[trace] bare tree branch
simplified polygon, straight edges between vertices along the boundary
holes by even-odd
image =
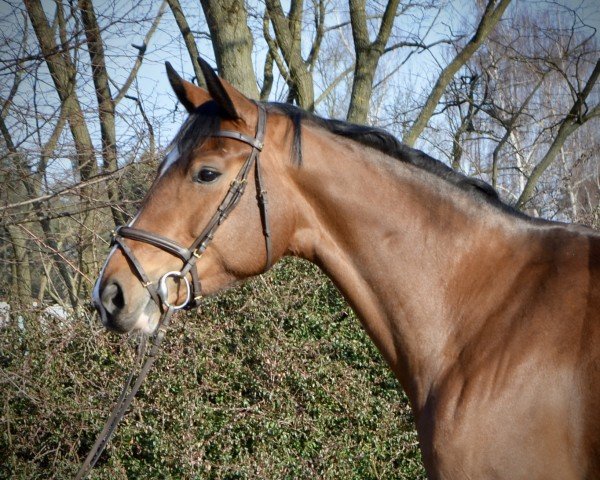
[[[0,211],[3,211],[22,207],[27,205],[34,204],[50,200],[57,197],[69,194],[88,187],[108,180],[123,174],[126,169],[131,168],[133,164],[130,163],[114,171],[107,173],[102,173],[88,179],[79,183],[49,194],[41,195],[35,198],[31,198],[23,201],[0,206]]]
[[[133,67],[128,77],[114,98],[114,104],[117,105],[127,93],[137,74],[142,64],[147,47],[159,24],[166,8],[166,1],[163,1],[153,22],[144,39],[142,46],[134,47],[138,49],[138,54]]]
[[[199,86],[205,88],[206,86],[198,61],[199,54],[193,34],[189,26],[186,18],[184,14],[179,0],[167,0],[167,1],[178,26],[187,49],[194,71],[195,77]]]
[[[532,171],[520,196],[517,202],[517,208],[524,208],[530,199],[533,197],[537,183],[542,175],[555,159],[566,140],[573,132],[587,121],[600,115],[600,104],[595,105],[592,109],[588,109],[586,101],[597,81],[600,74],[600,60],[597,60],[595,67],[582,90],[578,95],[571,109],[561,122],[554,140],[545,155],[536,165]]]
[[[481,20],[474,35],[466,45],[440,73],[436,82],[417,118],[410,129],[403,137],[403,142],[412,147],[427,125],[448,85],[456,73],[469,59],[481,45],[496,26],[510,2],[510,0],[489,0],[487,4]]]

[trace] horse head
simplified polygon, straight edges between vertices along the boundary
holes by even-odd
[[[93,301],[106,327],[121,332],[139,330],[150,332],[154,330],[164,309],[172,306],[176,309],[196,305],[201,296],[213,293],[241,280],[265,272],[285,251],[285,236],[289,233],[290,219],[284,210],[285,183],[276,180],[287,166],[279,152],[285,151],[285,134],[282,117],[267,115],[265,107],[248,99],[231,85],[218,77],[207,63],[199,59],[207,84],[207,90],[183,80],[167,62],[168,79],[179,101],[188,110],[189,116],[170,146],[138,213],[129,224],[113,232],[113,246],[94,288]],[[272,201],[267,205],[267,187]]]

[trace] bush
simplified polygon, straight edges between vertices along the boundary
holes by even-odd
[[[174,318],[160,357],[91,477],[103,479],[131,478],[266,479],[324,478],[329,479],[424,478],[409,405],[399,385],[333,285],[310,264],[292,259],[280,263],[271,273],[206,301],[200,313],[188,313]],[[105,333],[91,313],[81,314],[67,322],[34,311],[21,313],[22,321],[14,314],[0,336],[2,376],[0,396],[3,400],[0,478],[69,478],[74,475],[101,428],[117,396],[123,379],[133,362],[133,340]]]

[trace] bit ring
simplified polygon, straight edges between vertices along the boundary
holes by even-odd
[[[162,301],[167,308],[173,308],[174,310],[178,310],[182,309],[190,302],[191,296],[191,287],[189,281],[186,276],[179,271],[171,271],[164,274],[160,279],[158,283],[157,292]],[[167,279],[170,277],[177,277],[182,280],[185,284],[187,291],[185,300],[181,304],[177,305],[173,305],[168,302],[168,294]]]

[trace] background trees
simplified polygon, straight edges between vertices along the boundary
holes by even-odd
[[[304,0],[280,1],[143,0],[134,4],[109,0],[47,1],[5,2],[0,7],[0,235],[0,299],[10,305],[11,312],[1,324],[0,385],[4,397],[2,450],[12,459],[11,475],[35,476],[52,462],[67,472],[77,461],[88,435],[72,431],[72,442],[55,435],[68,421],[88,432],[111,399],[100,394],[111,382],[106,376],[99,386],[85,380],[85,369],[57,363],[50,372],[43,358],[70,359],[72,364],[91,367],[90,358],[113,358],[121,347],[103,336],[97,348],[85,347],[88,332],[98,330],[87,310],[90,287],[106,254],[108,232],[134,212],[152,178],[160,155],[185,115],[171,94],[161,65],[168,59],[189,79],[203,84],[196,60],[198,53],[209,59],[229,81],[252,98],[294,102],[321,115],[383,126],[404,140],[464,172],[492,183],[506,201],[536,216],[600,226],[599,91],[600,58],[596,31],[600,18],[595,2],[524,2],[503,0],[407,1]],[[355,386],[342,392],[329,386],[320,405],[339,401],[345,411],[353,404],[346,395],[367,377],[385,383],[381,405],[406,405],[377,356],[365,363],[335,350],[352,352],[354,341],[367,348],[359,327],[326,280],[297,262],[287,262],[253,287],[211,302],[206,308],[222,320],[225,314],[268,308],[278,320],[268,336],[277,340],[254,359],[265,368],[264,375],[279,375],[290,381],[290,389],[271,388],[277,400],[292,394],[294,409],[307,409],[305,378],[292,378],[291,370],[315,371],[320,365],[301,347],[299,364],[285,363],[269,370],[279,351],[297,351],[298,341],[315,347],[332,365],[326,376],[348,366],[347,381]],[[365,422],[373,422],[371,434],[387,453],[365,447],[365,437],[344,438],[358,423],[341,428],[340,436],[367,456],[351,465],[374,465],[373,470],[363,470],[359,478],[374,477],[399,460],[390,453],[401,436],[387,430],[378,438],[377,410]],[[297,415],[306,420],[303,444],[288,443],[290,465],[306,454],[304,474],[327,475],[316,451],[335,447],[326,441],[309,448],[304,442],[323,434],[336,435],[335,427],[310,420],[322,410]],[[279,427],[282,419],[247,393],[214,408],[228,419],[242,400]],[[276,290],[290,276],[314,294],[328,292],[320,302]],[[68,340],[52,347],[53,335],[65,336],[63,317],[40,312],[52,304],[74,313]],[[109,464],[132,472],[136,452],[113,450]],[[301,318],[337,322],[349,329],[346,338],[336,337],[330,329]],[[53,415],[67,393],[77,399],[70,414],[59,420]],[[233,460],[212,460],[216,472],[227,461],[242,463],[251,450],[246,442]],[[207,451],[201,448],[180,460],[190,467],[206,460]],[[414,433],[402,437],[405,459],[415,459]],[[227,376],[203,387],[238,391]],[[264,423],[239,438],[269,438]],[[240,329],[252,337],[257,319],[240,320]],[[40,451],[28,471],[24,466],[28,446]],[[233,441],[221,427],[211,435]],[[206,369],[206,361],[199,357],[194,369]],[[181,357],[177,350],[170,350],[172,363]],[[44,375],[51,383],[39,382],[34,375]],[[43,425],[41,435],[34,434],[36,424]],[[237,332],[240,346],[249,341]],[[47,388],[57,389],[57,396],[49,396]],[[203,436],[189,442],[208,442]],[[215,354],[221,363],[228,355]]]

